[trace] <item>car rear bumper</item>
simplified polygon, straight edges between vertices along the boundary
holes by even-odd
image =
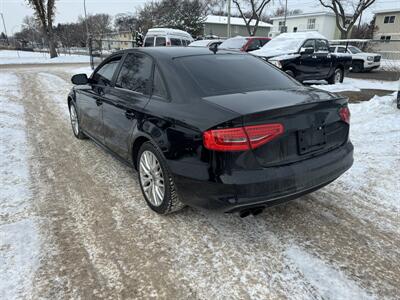
[[[259,170],[233,171],[228,175],[220,176],[220,183],[200,180],[182,176],[174,176],[177,190],[182,202],[191,206],[228,212],[240,211],[251,207],[270,206],[291,200],[318,189],[333,181],[351,167],[353,162],[353,146],[350,141],[341,147],[318,156],[285,166],[270,167]]]

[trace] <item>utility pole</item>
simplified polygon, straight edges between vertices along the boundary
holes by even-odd
[[[231,36],[231,0],[227,0],[228,2],[227,7],[228,5],[228,11],[227,24],[228,22],[227,27],[227,38],[230,38]]]
[[[286,22],[287,18],[287,0],[285,2],[285,10],[284,19],[284,23],[283,32],[285,32],[286,34],[287,30]],[[282,31],[281,32],[282,34]]]
[[[89,33],[88,23],[87,16],[86,4],[86,0],[83,0],[84,7],[85,21],[86,29],[87,39],[88,39],[90,34]]]
[[[7,31],[4,19],[3,13],[0,13],[1,14],[4,30],[6,32],[4,32],[6,36],[7,45],[9,45],[9,43]]]

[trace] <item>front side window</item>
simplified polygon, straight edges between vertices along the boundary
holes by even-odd
[[[144,94],[146,93],[146,88],[147,84],[151,78],[152,68],[152,59],[145,55],[138,53],[136,54],[128,54],[122,65],[121,70],[118,76],[116,83],[116,87],[127,89],[136,92]]]
[[[147,37],[145,40],[144,47],[152,47],[154,44],[154,37]]]
[[[307,29],[311,30],[315,29],[315,27],[316,19],[314,18],[310,18],[309,20],[308,18],[307,25]]]
[[[316,51],[319,52],[328,52],[329,50],[328,42],[325,40],[316,40]]]
[[[156,40],[155,46],[166,46],[166,38],[164,37],[157,37]]]
[[[102,66],[101,66],[99,70],[93,74],[92,79],[94,83],[102,85],[109,86],[111,83],[114,74],[121,59],[121,57],[117,57],[113,58]]]
[[[346,53],[346,48],[344,47],[338,47],[337,50],[338,53]]]
[[[311,39],[309,40],[307,40],[303,45],[304,48],[311,48],[315,49],[315,41]]]
[[[352,54],[357,54],[362,52],[361,50],[356,47],[352,46],[348,47],[348,48]]]
[[[171,46],[182,46],[181,40],[177,38],[170,38],[171,44]]]

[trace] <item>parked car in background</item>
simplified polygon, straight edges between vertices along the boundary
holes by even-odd
[[[235,37],[225,40],[219,47],[220,49],[233,50],[238,50],[246,52],[254,51],[259,49],[262,47],[272,39],[265,37],[245,37],[237,36],[239,37]]]
[[[370,53],[364,52],[358,48],[354,46],[334,45],[329,48],[332,53],[344,53],[352,55],[352,71],[357,72],[370,71],[379,67],[381,59],[381,55],[374,53]]]
[[[194,47],[155,47],[124,50],[111,55],[94,71],[90,78],[83,74],[74,75],[71,80],[75,85],[67,98],[73,133],[79,139],[90,137],[109,151],[138,170],[138,180],[145,200],[151,209],[161,214],[167,214],[188,205],[228,212],[240,212],[242,216],[250,213],[257,214],[265,207],[282,203],[318,189],[330,183],[350,168],[353,162],[353,146],[349,139],[350,113],[347,104],[347,99],[339,95],[304,86],[271,65],[253,56],[238,52],[221,50],[213,52],[206,48]]]
[[[143,47],[151,47],[156,46],[160,47],[165,46],[169,47],[170,46],[188,46],[194,40],[190,34],[184,31],[176,29],[166,28],[152,28],[148,30],[148,31],[145,37]]]
[[[300,32],[296,33],[283,33],[273,39],[265,45],[259,50],[251,52],[252,55],[258,56],[271,63],[299,81],[302,82],[306,80],[327,80],[329,84],[333,84],[343,82],[344,76],[351,66],[352,60],[351,55],[337,55],[329,51],[330,46],[328,40],[322,35],[317,32]]]
[[[190,46],[188,47],[205,47],[210,48],[216,46],[214,45],[219,46],[223,41],[224,40],[212,39],[207,39],[203,40],[200,40],[194,41],[188,45]]]

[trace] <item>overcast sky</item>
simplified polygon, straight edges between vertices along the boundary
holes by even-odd
[[[32,8],[27,7],[25,0],[0,0],[0,12],[3,13],[8,33],[10,35],[19,30],[22,20],[24,16],[33,14]],[[88,13],[107,13],[113,15],[125,12],[134,12],[135,8],[139,7],[150,0],[86,0],[86,4]],[[56,13],[56,24],[59,22],[71,22],[76,21],[79,15],[83,15],[83,0],[57,0],[56,4],[57,8]],[[318,4],[318,0],[288,0],[288,9],[300,9],[304,12],[322,11],[322,9]],[[363,21],[372,18],[372,12],[376,10],[395,8],[400,8],[400,0],[377,0],[365,15]],[[273,0],[274,4],[266,9],[273,12],[273,6],[277,6],[279,2],[284,2],[284,0]],[[5,30],[0,22],[0,24],[0,32]]]

